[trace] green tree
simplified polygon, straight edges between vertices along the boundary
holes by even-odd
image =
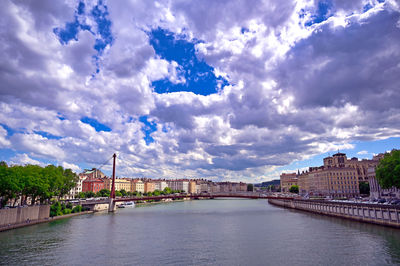
[[[156,189],[153,193],[154,196],[160,196],[161,195],[161,191],[157,190]]]
[[[370,187],[368,182],[360,182],[359,185],[360,194],[369,195],[370,193]]]
[[[390,153],[386,154],[383,159],[381,159],[376,169],[376,177],[381,187],[385,189],[393,187],[400,188],[400,150],[392,150]]]
[[[75,206],[72,210],[72,213],[77,213],[82,211],[82,206],[80,205]]]
[[[85,193],[85,198],[91,198],[95,197],[95,193],[92,191],[88,191],[86,192]]]
[[[51,217],[58,216],[63,214],[62,210],[62,206],[60,202],[56,201],[58,202],[53,203],[50,208],[50,215]]]
[[[253,191],[254,189],[254,188],[253,184],[247,184],[247,191]]]
[[[298,194],[299,192],[299,186],[297,185],[292,185],[289,190],[291,193],[294,193]]]
[[[5,205],[7,204],[8,200],[16,198],[20,190],[19,183],[13,177],[11,168],[9,168],[5,162],[1,162],[0,165],[0,198],[1,196],[0,207],[6,206]]]
[[[165,195],[171,194],[172,192],[172,191],[169,187],[165,187],[163,191],[164,191]]]
[[[121,197],[122,195],[123,194],[119,191],[115,191],[115,196]]]
[[[85,198],[86,194],[85,196],[85,192],[79,192],[77,196],[77,198]]]
[[[111,191],[107,189],[103,189],[98,192],[99,193],[99,197],[110,197]]]
[[[121,189],[120,191],[121,195],[125,197],[126,196],[129,194],[125,191],[127,190]]]

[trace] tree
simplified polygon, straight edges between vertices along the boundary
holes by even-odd
[[[247,184],[247,191],[253,191],[254,189],[254,188],[253,184]]]
[[[82,206],[80,205],[75,206],[72,210],[72,213],[77,213],[82,211]]]
[[[298,194],[299,192],[299,186],[297,185],[292,185],[289,190],[291,193],[294,193]]]
[[[92,191],[88,191],[86,192],[85,193],[85,198],[90,198],[95,197],[95,193]]]
[[[1,199],[0,203],[0,207],[2,207],[7,204],[8,200],[11,199],[16,198],[17,194],[20,190],[20,188],[17,181],[13,179],[12,170],[12,168],[9,168],[5,162],[1,162],[0,165],[0,195]]]
[[[123,196],[127,196],[127,194],[126,190],[122,189],[121,188],[120,192],[122,195]]]
[[[172,192],[172,191],[169,187],[165,187],[164,190],[163,190],[166,195],[173,193]]]
[[[101,197],[110,197],[111,191],[107,189],[103,189],[98,192],[100,198]]]
[[[362,194],[369,195],[370,193],[370,187],[368,182],[360,182],[359,185],[360,194]]]
[[[115,191],[115,196],[121,197],[122,195],[120,191]]]
[[[77,196],[77,198],[85,198],[85,192],[79,192]]]
[[[380,160],[380,161],[376,169],[376,177],[381,187],[385,189],[391,188],[393,187],[400,188],[400,150],[393,150],[389,153],[385,154],[384,158]]]
[[[50,208],[50,216],[52,217],[64,214],[62,212],[62,204],[61,206],[60,202],[56,202],[52,204]]]

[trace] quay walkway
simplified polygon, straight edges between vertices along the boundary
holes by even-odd
[[[357,221],[370,223],[398,228],[400,229],[400,206],[392,205],[376,204],[345,202],[341,202],[318,200],[295,199],[295,198],[288,199],[280,198],[268,198],[268,203],[282,207],[300,210],[325,215],[348,219]]]

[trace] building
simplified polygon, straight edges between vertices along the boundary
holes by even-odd
[[[370,166],[367,171],[368,180],[370,187],[370,197],[371,199],[390,198],[394,197],[396,198],[400,198],[400,189],[394,187],[389,189],[382,189],[378,182],[376,178],[376,169],[377,163],[376,166]],[[384,157],[383,153],[373,156],[373,160],[379,161]]]
[[[168,185],[166,181],[160,180],[153,180],[154,185],[154,189],[156,190],[163,191],[167,186],[168,188]]]
[[[328,196],[332,198],[348,197],[349,198],[359,196],[359,180],[357,176],[357,172],[355,168],[351,167],[333,167],[329,168],[319,167],[317,168],[311,168],[306,175],[308,175],[308,179],[309,187],[307,192],[309,195],[320,196]],[[304,191],[304,190],[298,189]]]
[[[124,190],[128,192],[131,191],[131,183],[129,179],[117,178],[115,180],[115,191],[117,191]],[[104,179],[103,177],[104,183],[104,188],[110,190],[111,192],[112,186],[112,178],[109,178],[105,177]]]
[[[102,173],[99,169],[93,168],[92,169],[88,170],[90,169],[85,169],[83,173],[81,174],[87,177],[88,178],[94,179],[97,178],[104,178],[106,177],[104,173]]]
[[[281,191],[284,192],[289,192],[290,187],[294,185],[298,185],[298,178],[296,173],[282,173],[280,177],[280,181]]]
[[[70,194],[69,192],[68,198],[74,198],[81,192],[82,192],[83,181],[88,177],[82,173],[78,175],[78,180],[75,187],[71,189]]]
[[[189,192],[189,181],[187,180],[168,180],[167,182],[169,189],[170,187],[172,191],[173,190],[183,191],[187,193]]]
[[[155,183],[147,181],[144,184],[144,193],[153,192],[155,191]]]
[[[145,192],[144,183],[143,181],[139,179],[134,179],[136,180],[132,180],[131,187],[131,191],[134,192],[138,192],[143,193]]]
[[[90,178],[86,178],[82,183],[82,192],[86,192],[91,191],[95,193],[99,192],[100,190],[104,189],[104,182],[102,179],[98,178],[93,178],[95,179]]]
[[[210,182],[209,187],[209,192],[214,193],[219,193],[220,191],[220,185],[218,184],[216,184],[212,182]]]
[[[196,188],[196,181],[192,180],[190,181],[189,182],[189,193],[193,194],[197,193]]]
[[[240,191],[242,192],[246,192],[247,190],[247,183],[240,182]]]
[[[325,168],[330,168],[332,167],[341,168],[345,167],[350,168],[354,168],[356,171],[356,176],[359,182],[368,182],[368,178],[367,171],[369,167],[375,167],[379,161],[375,160],[371,160],[365,159],[359,160],[358,158],[354,157],[348,160],[346,154],[338,152],[332,156],[327,157],[323,159]]]
[[[299,194],[305,196],[321,196],[333,198],[347,197],[347,198],[360,196],[359,187],[359,182],[368,182],[368,169],[371,167],[376,167],[379,161],[375,159],[369,160],[365,159],[361,160],[357,158],[348,159],[345,153],[337,153],[323,159],[324,165],[319,167],[311,167],[306,171],[281,175],[281,192],[287,192],[292,185],[299,185]]]

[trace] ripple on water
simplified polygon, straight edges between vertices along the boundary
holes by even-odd
[[[0,264],[9,265],[79,265],[88,264],[111,265],[272,265],[365,265],[400,264],[400,234],[399,230],[285,209],[269,205],[263,200],[203,200],[151,205],[119,210],[114,214],[102,213],[80,216],[58,221],[0,233]]]

